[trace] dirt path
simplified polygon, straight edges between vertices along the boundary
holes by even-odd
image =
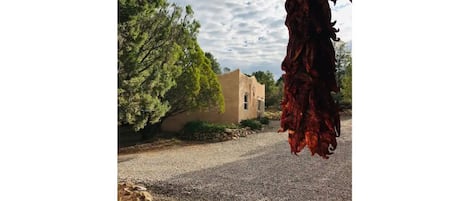
[[[303,150],[298,157],[290,154],[286,133],[279,133],[269,132],[256,134],[237,140],[218,143],[189,146],[166,150],[119,156],[118,171],[119,180],[128,180],[147,185],[155,197],[166,198],[162,200],[351,200],[351,119],[342,121],[342,136],[338,138],[338,148],[328,161],[315,156],[311,158],[309,150]]]

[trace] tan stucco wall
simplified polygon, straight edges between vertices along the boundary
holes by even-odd
[[[239,118],[238,122],[245,119],[250,119],[255,118],[259,116],[263,116],[265,97],[265,86],[257,82],[256,78],[254,76],[250,77],[242,73],[238,75],[240,80],[239,84],[240,88],[239,103]],[[247,111],[244,107],[244,96],[246,93],[248,96],[248,108]],[[259,104],[258,100],[261,100],[261,107],[259,112],[258,108]]]
[[[216,111],[201,111],[189,112],[174,116],[169,118],[162,123],[162,130],[175,132],[180,131],[187,122],[192,121],[199,120],[217,123],[237,123],[243,119],[254,118],[258,116],[258,106],[257,99],[264,101],[265,93],[265,87],[257,82],[254,77],[250,78],[242,73],[238,69],[229,73],[223,74],[218,76],[225,102],[225,111],[222,115]],[[244,110],[244,94],[245,92],[249,93],[248,110]]]

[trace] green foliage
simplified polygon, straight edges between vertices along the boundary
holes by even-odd
[[[341,108],[347,108],[351,107],[352,101],[352,61],[351,52],[346,47],[346,43],[342,42],[335,42],[336,60],[336,67],[337,71],[336,74],[337,83],[340,89],[340,93],[332,93],[333,99],[337,101]]]
[[[224,98],[222,92],[221,86],[218,80],[217,75],[213,72],[208,59],[204,57],[204,61],[201,66],[201,78],[200,82],[201,84],[201,89],[200,93],[197,97],[198,102],[197,107],[200,109],[214,109],[218,110],[218,112],[222,113],[225,111]]]
[[[142,14],[146,12],[146,13],[151,12],[152,9],[157,8],[166,4],[166,0],[118,0],[118,23],[121,24],[125,23],[131,20],[135,20],[135,18]]]
[[[281,110],[281,104],[280,104],[283,98],[284,86],[284,81],[282,75],[276,82],[275,84],[278,90],[276,93],[276,102],[277,100],[279,104],[278,104],[276,108]]]
[[[259,121],[261,124],[268,125],[269,123],[269,119],[266,117],[261,117],[260,116]]]
[[[265,117],[270,120],[280,120],[282,112],[279,108],[272,108],[270,109],[265,111],[264,114]]]
[[[192,140],[210,140],[214,139],[217,135],[218,134],[223,133],[227,127],[226,125],[218,124],[211,123],[203,121],[192,121],[187,123],[186,123],[184,127],[182,132],[179,137],[183,139]]]
[[[343,96],[343,102],[350,104],[352,103],[352,58],[350,57],[348,61],[349,61],[346,65],[345,72],[343,77],[341,81],[341,89]]]
[[[257,71],[251,74],[256,77],[256,80],[260,83],[265,85],[265,106],[268,107],[275,106],[279,105],[281,101],[282,95],[280,92],[281,88],[277,85],[276,85],[273,74],[269,71],[263,72],[265,71]],[[283,88],[283,83],[282,86]]]
[[[225,128],[234,129],[239,129],[240,127],[240,125],[239,124],[231,123],[226,123],[224,124],[219,124],[221,125],[225,127]]]
[[[164,99],[171,104],[171,109],[166,114],[164,118],[182,113],[183,112],[197,110],[216,110],[219,112],[224,112],[224,98],[222,93],[221,86],[216,75],[211,68],[209,59],[205,57],[204,53],[195,40],[191,44],[184,52],[188,53],[184,55],[181,61],[183,66],[182,73],[176,80],[177,84],[167,94]]]
[[[231,69],[227,67],[224,67],[223,69],[223,73],[227,73],[231,71]]]
[[[269,86],[274,86],[275,84],[274,78],[273,74],[269,71],[263,72],[265,71],[255,71],[257,72],[253,72],[252,75],[255,76],[257,81],[262,84],[266,85],[266,87]]]
[[[245,119],[247,120],[242,120],[240,123],[241,127],[249,127],[254,130],[260,130],[262,129],[262,125],[260,121],[259,123],[259,120],[255,119]]]
[[[335,53],[336,59],[336,71],[337,69],[336,75],[338,79],[336,80],[341,80],[344,74],[344,71],[349,59],[351,53],[350,52],[347,48],[345,43],[343,41],[339,41],[334,43],[334,46],[336,54]],[[339,82],[338,82],[339,88],[341,83]]]
[[[222,74],[220,65],[214,56],[209,52],[205,52],[206,59],[207,58],[208,58],[212,69],[216,74]]]
[[[215,133],[224,132],[226,127],[226,126],[220,124],[216,124],[203,121],[193,121],[186,123],[183,129],[183,132],[186,133]]]
[[[118,125],[131,125],[136,132],[149,124],[157,123],[171,108],[170,103],[163,99],[168,91],[176,85],[176,79],[182,72],[180,59],[185,53],[186,44],[195,37],[200,26],[192,17],[193,13],[189,6],[184,10],[174,4],[169,4],[164,0],[118,0],[118,7],[118,101]]]

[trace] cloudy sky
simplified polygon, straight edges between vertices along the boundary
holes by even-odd
[[[198,37],[198,41],[203,50],[207,52],[211,52],[216,58],[222,67],[227,67],[233,70],[239,68],[243,72],[247,74],[260,70],[264,71],[268,70],[274,73],[276,80],[282,73],[280,65],[285,56],[286,48],[288,41],[288,30],[284,24],[286,13],[284,6],[285,0],[177,0],[167,0],[170,2],[174,2],[181,6],[191,5],[195,13],[195,18],[200,22],[201,26]],[[331,4],[333,20],[337,20],[336,28],[340,29],[338,35],[343,41],[347,42],[352,40],[351,14],[352,10],[351,3],[347,0],[338,0],[335,6]]]

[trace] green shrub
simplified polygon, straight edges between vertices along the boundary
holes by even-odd
[[[188,122],[184,127],[184,132],[193,133],[201,132],[205,133],[209,133],[224,132],[226,126],[218,124],[208,123],[210,122],[198,121],[191,121],[193,122]]]
[[[208,123],[210,122],[198,121],[193,121],[186,123],[180,136],[180,137],[184,139],[195,140],[210,140],[215,138],[217,133],[223,133],[227,127],[228,126],[218,124]]]
[[[249,127],[254,130],[260,130],[262,127],[262,125],[258,120],[254,119],[245,119],[247,120],[242,120],[240,123],[241,126],[244,127]]]
[[[261,124],[268,125],[269,123],[269,119],[266,117],[261,117],[260,116],[259,121]]]
[[[226,123],[222,124],[218,124],[220,125],[224,127],[224,128],[233,129],[238,129],[241,127],[237,124],[233,123]]]

